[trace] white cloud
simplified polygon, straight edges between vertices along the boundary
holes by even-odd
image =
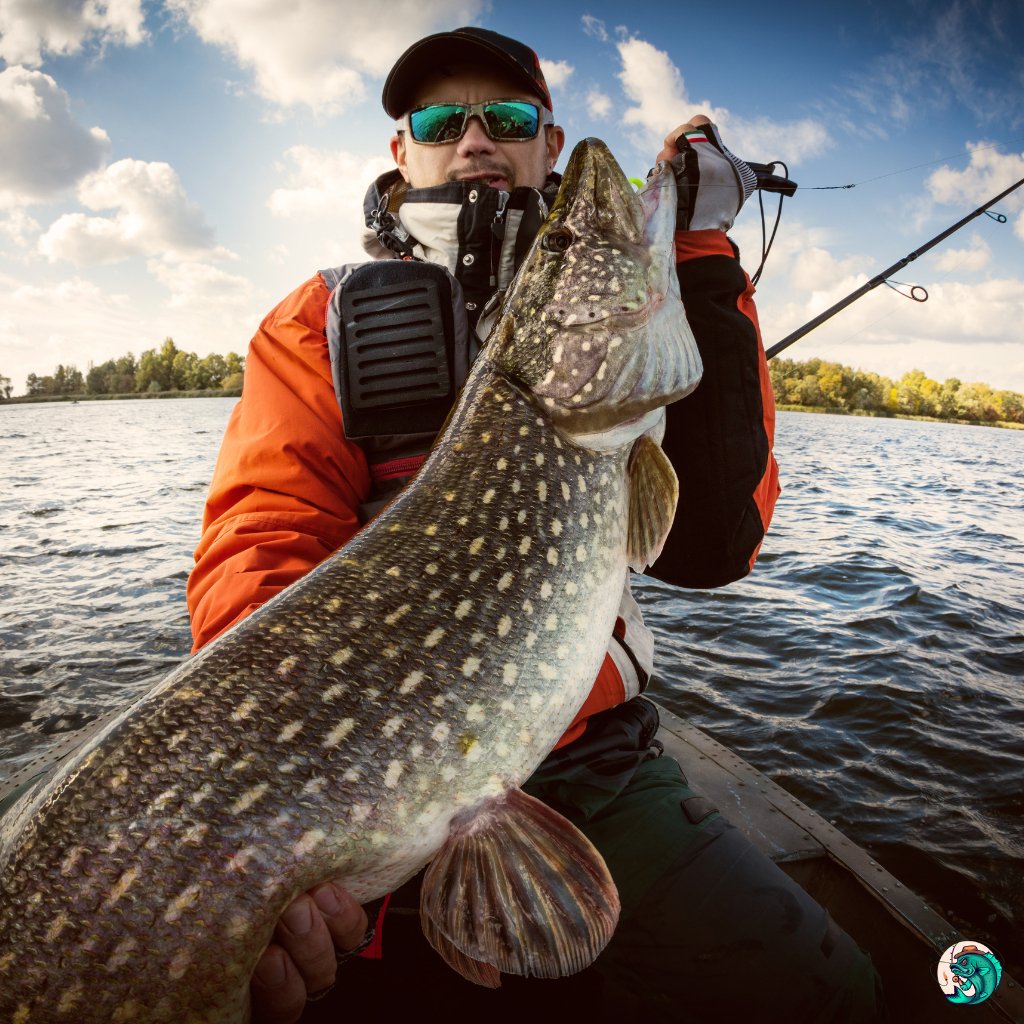
[[[288,229],[296,234],[295,247],[297,252],[317,252],[327,262],[340,263],[366,258],[362,248],[362,238],[366,230],[363,220],[363,199],[367,188],[376,177],[395,166],[390,158],[361,156],[338,150],[330,151],[300,144],[285,151],[285,162],[277,167],[286,175],[286,185],[273,191],[267,201],[268,208],[273,216],[287,222]]]
[[[126,45],[137,45],[146,38],[141,0],[0,0],[0,56],[9,64],[39,65],[45,55],[61,56],[76,54],[88,43]]]
[[[991,261],[991,248],[981,236],[976,233],[971,236],[969,247],[965,249],[952,249],[941,252],[935,259],[935,264],[938,270],[946,272],[966,271],[967,272],[978,271],[988,266]]]
[[[226,309],[230,307],[246,309],[252,303],[256,290],[248,278],[228,273],[215,265],[196,261],[176,262],[163,259],[155,259],[147,261],[147,267],[156,279],[170,291],[168,308],[194,311],[202,304]]]
[[[84,372],[87,359],[99,361],[123,353],[138,344],[138,321],[131,310],[127,296],[117,293],[105,293],[95,285],[79,278],[41,285],[27,284],[0,273],[0,334],[3,338],[2,372],[13,380],[15,394],[22,394],[27,373],[49,374],[58,363],[78,365]]]
[[[581,22],[585,33],[603,42],[607,42],[609,38],[604,21],[586,13],[581,18]]]
[[[926,183],[929,193],[936,202],[963,205],[965,200],[979,205],[994,197],[1024,176],[1024,153],[1003,153],[995,146],[982,142],[968,142],[965,147],[970,154],[970,164],[962,170],[956,170],[947,166],[940,167],[929,176]],[[1024,194],[1018,190],[1000,202],[1001,207],[1017,210],[1024,208]]]
[[[857,268],[861,261],[856,256],[841,260],[836,258],[826,249],[814,245],[803,249],[795,254],[790,272],[790,280],[795,288],[812,293],[824,293],[836,289],[843,289],[845,293],[859,286],[867,276],[858,273]],[[776,256],[774,246],[769,258]]]
[[[202,40],[224,50],[253,74],[255,92],[278,106],[305,105],[322,114],[337,113],[362,101],[366,96],[365,76],[384,77],[400,53],[416,39],[451,26],[471,22],[483,7],[482,0],[437,0],[429,5],[417,0],[391,0],[384,8],[356,0],[292,0],[286,5],[277,0],[166,0],[170,9],[185,19]]]
[[[1024,176],[1024,153],[1004,153],[995,145],[983,142],[967,142],[966,148],[970,155],[968,167],[958,170],[944,166],[933,172],[925,182],[929,195],[934,202],[962,207],[967,203],[979,205],[989,201]],[[1000,201],[992,211],[1013,214],[1019,212],[1014,221],[1014,234],[1024,242],[1024,189],[1018,189]],[[922,217],[929,211],[923,209]]]
[[[917,305],[915,334],[918,338],[945,342],[979,340],[1017,344],[1021,341],[1020,326],[1024,321],[1024,279],[998,278],[977,283],[959,282],[940,282],[930,286],[928,302]]]
[[[566,61],[556,61],[540,58],[540,63],[545,80],[550,89],[562,88],[574,71],[574,67]]]
[[[666,52],[639,38],[622,39],[617,45],[622,67],[618,75],[625,95],[635,104],[626,110],[623,120],[625,125],[634,126],[633,141],[644,152],[654,153],[661,149],[667,133],[699,112],[708,115],[721,130],[726,145],[735,153],[756,161],[783,159],[790,165],[830,148],[831,139],[824,125],[810,118],[788,122],[778,122],[767,118],[745,119],[722,107],[716,107],[708,100],[695,101],[689,95],[682,75]],[[780,153],[780,139],[785,140]]]
[[[177,259],[232,258],[232,253],[214,246],[213,233],[198,205],[188,199],[176,171],[166,163],[125,159],[87,177],[79,187],[78,196],[83,205],[92,210],[115,210],[114,215],[97,217],[74,213],[62,215],[39,240],[39,250],[53,262],[62,259],[83,266],[114,262],[134,256],[169,256]]]
[[[917,367],[937,381],[951,376],[1024,392],[1024,343],[1018,326],[1024,322],[1024,279],[1005,277],[982,282],[925,280],[930,297],[926,303],[915,302],[882,285],[867,293],[785,350],[781,357],[802,360],[818,357],[894,377]],[[876,255],[836,255],[836,240],[821,226],[808,227],[784,215],[784,228],[778,235],[757,290],[757,306],[764,343],[768,348],[860,287],[879,270]],[[731,235],[742,247],[744,267],[752,273],[760,258],[760,225],[756,209],[743,213]]]
[[[928,283],[929,300],[917,303],[882,285],[862,297],[815,330],[812,337],[857,338],[861,344],[903,344],[911,339],[924,342],[974,345],[979,340],[1020,347],[1019,323],[1024,322],[1024,279],[1000,278],[978,282],[952,281]],[[774,263],[774,249],[757,299],[763,322],[771,321],[776,327],[771,336],[784,336],[834,304],[868,280],[871,261],[855,257],[839,261],[826,250],[811,249],[797,255],[789,265]]]
[[[32,246],[40,231],[40,224],[20,208],[15,208],[5,211],[0,210],[0,231],[10,239],[19,250],[27,250]]]
[[[874,289],[785,350],[784,357],[802,360],[815,356],[895,377],[916,367],[938,381],[950,376],[989,383],[992,387],[1024,391],[1024,351],[1018,327],[1024,317],[1024,281],[1006,278],[978,283],[952,282],[929,284],[929,300],[924,303],[913,302],[884,286]],[[835,280],[829,288],[803,293],[775,271],[767,286],[759,289],[758,310],[766,347],[772,345],[844,297],[867,279],[866,274]]]
[[[279,165],[279,169],[287,173],[287,186],[273,190],[267,204],[272,214],[277,217],[305,216],[322,218],[327,211],[342,209],[349,211],[362,224],[362,200],[368,186],[376,177],[395,166],[391,158],[358,156],[344,151],[328,151],[305,145],[297,145],[286,151],[285,156],[290,166]]]
[[[0,207],[8,207],[51,199],[73,186],[86,174],[101,166],[109,155],[110,139],[101,128],[85,128],[72,118],[68,96],[49,75],[14,65],[0,72]]]
[[[591,89],[586,96],[586,103],[588,112],[592,118],[598,119],[607,117],[611,110],[612,104],[611,98],[606,94],[597,89]]]
[[[176,266],[162,265],[150,268],[172,292],[166,304],[138,299],[119,291],[110,291],[78,276],[41,284],[27,284],[0,272],[0,372],[12,378],[16,394],[23,394],[26,375],[52,373],[58,363],[75,365],[84,372],[89,362],[99,363],[130,351],[138,355],[147,348],[158,347],[165,337],[172,336],[180,348],[203,355],[213,352],[245,351],[253,326],[258,323],[265,296],[256,295],[246,281],[224,273],[216,267],[192,263]]]

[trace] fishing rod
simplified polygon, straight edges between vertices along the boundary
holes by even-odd
[[[889,284],[888,278],[974,219],[987,211],[992,206],[1024,184],[1023,178],[977,209],[918,248],[908,254],[822,313],[774,345],[766,351],[766,357],[770,359],[870,291],[882,284]],[[920,285],[914,285],[908,297],[920,302],[926,301],[928,297],[927,291]],[[987,214],[1000,223],[1005,223],[1007,218],[1003,215]],[[924,294],[919,297],[918,291]]]

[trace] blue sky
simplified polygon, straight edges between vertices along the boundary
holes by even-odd
[[[316,269],[361,257],[361,198],[371,178],[387,166],[391,124],[379,107],[380,86],[394,58],[414,39],[470,22],[521,38],[540,52],[570,145],[587,134],[604,138],[631,176],[645,173],[666,131],[698,111],[712,114],[733,151],[757,161],[785,160],[802,189],[784,206],[782,226],[757,293],[765,343],[779,339],[1024,174],[1024,6],[1017,0],[901,0],[843,5],[820,3],[640,4],[391,0],[385,5],[325,0],[0,0],[0,369],[21,393],[27,372],[50,373],[59,361],[80,366],[158,345],[167,335],[192,352],[243,351],[263,314]],[[1024,391],[1024,188],[998,206],[1008,223],[980,218],[897,276],[927,286],[932,298],[922,306],[881,287],[791,348],[793,358],[819,356],[895,376],[912,369]],[[751,272],[759,262],[760,218],[754,201],[742,213],[733,232]],[[810,189],[852,183],[849,190]]]

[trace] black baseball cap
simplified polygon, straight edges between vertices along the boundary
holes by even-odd
[[[391,69],[383,88],[382,103],[388,115],[397,120],[411,108],[416,90],[424,78],[441,66],[453,64],[479,65],[490,70],[497,68],[508,73],[530,92],[537,96],[548,110],[552,111],[552,101],[536,53],[523,43],[489,30],[475,27],[462,27],[449,32],[438,33],[421,39],[406,50]]]

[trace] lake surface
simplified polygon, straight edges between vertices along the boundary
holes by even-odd
[[[659,639],[658,675],[652,695],[723,742],[833,822],[972,937],[991,945],[1020,976],[1024,956],[1024,568],[1024,432],[941,424],[782,413],[776,443],[785,489],[757,566],[750,578],[718,591],[682,591],[642,578],[637,594]],[[34,405],[0,408],[0,782],[68,732],[132,699],[189,652],[190,640],[184,593],[208,483],[233,398]]]

